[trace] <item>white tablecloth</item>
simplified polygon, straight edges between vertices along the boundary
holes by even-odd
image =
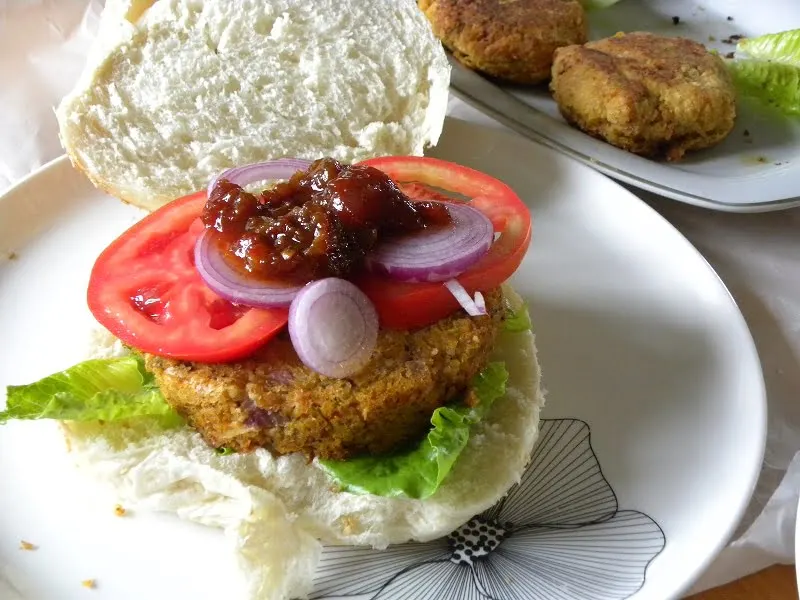
[[[800,487],[800,458],[794,460],[800,446],[800,281],[800,209],[757,215],[741,215],[716,213],[635,191],[680,230],[702,252],[731,290],[751,328],[762,362],[769,399],[769,439],[762,474],[750,508],[735,538],[697,585],[695,591],[717,585],[777,562],[794,563],[794,525]],[[53,108],[76,79],[97,24],[97,17],[102,6],[101,0],[0,0],[0,192],[61,153]],[[453,98],[450,103],[450,115],[501,127],[497,123]]]

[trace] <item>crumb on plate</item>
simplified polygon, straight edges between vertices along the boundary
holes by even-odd
[[[115,504],[114,512],[116,516],[120,517],[125,516],[127,512],[125,508],[122,505],[118,504],[116,506]]]
[[[82,586],[88,589],[94,589],[97,587],[96,580],[94,579],[86,579],[81,582]]]
[[[728,37],[722,40],[723,43],[731,45],[735,45],[741,40],[746,38],[746,36],[742,34],[733,34]]]
[[[26,551],[33,551],[38,549],[38,547],[34,544],[24,540],[20,540],[20,549]]]

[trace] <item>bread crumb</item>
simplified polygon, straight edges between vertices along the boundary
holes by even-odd
[[[358,518],[348,515],[341,518],[342,530],[345,535],[352,535],[360,533],[363,529],[360,522]]]
[[[125,516],[127,512],[125,508],[119,504],[117,504],[114,509],[114,512],[116,516],[120,517]]]
[[[12,252],[8,252],[7,257],[8,260],[11,261],[18,259],[18,255],[16,252],[10,251]]]
[[[21,539],[20,544],[20,549],[26,551],[34,551],[38,549],[38,547],[32,543],[29,542]]]
[[[86,588],[90,589],[94,589],[97,587],[96,580],[94,579],[86,579],[81,582],[81,585]]]

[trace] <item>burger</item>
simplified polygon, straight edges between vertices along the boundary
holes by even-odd
[[[521,476],[535,441],[542,398],[534,342],[525,306],[506,283],[528,250],[532,223],[526,206],[505,184],[485,174],[441,160],[418,157],[383,157],[348,166],[331,159],[270,161],[224,172],[203,192],[172,201],[134,224],[101,252],[92,269],[87,294],[88,306],[100,325],[93,358],[28,385],[10,386],[1,419],[59,419],[78,463],[115,487],[122,501],[134,506],[172,511],[185,518],[229,530],[257,597],[299,597],[311,588],[314,562],[322,543],[385,545],[441,537],[499,500]],[[284,180],[256,194],[245,190],[248,182]]]
[[[57,419],[76,463],[133,508],[163,511],[225,531],[238,556],[251,598],[301,598],[312,591],[315,566],[324,544],[385,546],[442,537],[500,499],[521,478],[537,436],[542,397],[534,339],[525,305],[508,284],[531,245],[531,216],[525,204],[506,184],[480,171],[418,154],[440,135],[445,106],[440,95],[449,73],[441,46],[412,2],[387,2],[383,13],[355,0],[337,3],[339,35],[332,41],[310,35],[309,28],[330,31],[322,10],[309,17],[302,2],[121,2],[110,0],[101,23],[101,45],[76,88],[57,110],[62,140],[75,166],[109,194],[147,211],[96,258],[89,279],[87,303],[98,324],[86,361],[32,383],[9,386],[0,424],[21,419]],[[255,59],[270,62],[269,76],[294,77],[298,63],[317,69],[302,82],[328,112],[311,115],[299,92],[258,108],[244,94],[258,72]],[[240,36],[231,39],[213,28],[226,21],[238,24]],[[230,61],[224,76],[206,71],[212,60]],[[188,80],[198,95],[183,108]],[[362,99],[390,98],[390,108]],[[271,126],[266,144],[256,132]],[[347,110],[335,112],[345,97]]]

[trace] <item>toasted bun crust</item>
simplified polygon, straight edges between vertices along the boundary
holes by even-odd
[[[381,547],[411,540],[424,541],[442,537],[499,500],[522,475],[538,435],[539,412],[544,402],[533,334],[502,332],[493,360],[503,360],[510,374],[506,396],[496,401],[488,417],[476,426],[468,444],[448,478],[433,496],[425,500],[358,495],[336,491],[326,473],[299,454],[275,457],[265,450],[221,457],[191,428],[162,431],[150,424],[102,425],[95,423],[68,423],[63,426],[77,464],[113,488],[127,506],[171,512],[185,519],[225,529],[235,548],[253,600],[299,598],[309,592],[322,542]],[[121,347],[108,335],[94,356],[111,355]]]
[[[413,0],[236,0],[159,0],[108,0],[84,73],[56,110],[62,143],[73,164],[99,188],[131,204],[151,211],[175,198],[204,188],[212,177],[232,166],[287,156],[315,159],[327,155],[349,163],[378,155],[421,155],[425,147],[438,141],[446,111],[450,71],[444,51]]]

